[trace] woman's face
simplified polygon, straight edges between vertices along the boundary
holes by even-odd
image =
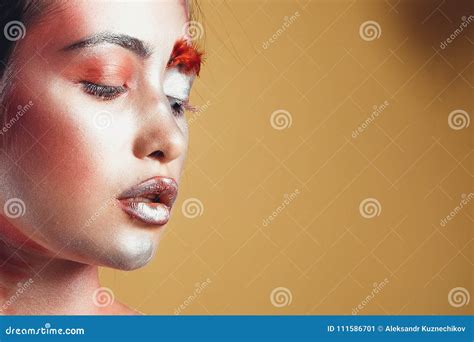
[[[188,97],[193,76],[167,67],[175,42],[181,40],[188,13],[181,1],[113,2],[91,0],[66,2],[48,9],[27,28],[25,38],[18,41],[16,50],[12,57],[12,83],[3,101],[7,122],[16,116],[16,120],[2,131],[0,159],[1,189],[1,204],[13,203],[15,198],[25,210],[20,215],[10,212],[6,205],[0,218],[1,236],[12,244],[29,246],[31,250],[53,257],[123,269],[133,269],[148,263],[155,250],[168,214],[163,204],[151,203],[150,199],[136,199],[131,202],[117,200],[129,189],[150,178],[159,176],[171,178],[156,178],[172,188],[179,180],[187,150],[188,134],[185,118],[179,107]]]

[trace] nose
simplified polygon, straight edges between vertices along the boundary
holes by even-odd
[[[144,159],[148,158],[157,160],[163,163],[168,163],[180,157],[185,153],[187,145],[187,134],[178,124],[176,119],[170,110],[169,106],[161,100],[154,101],[156,105],[147,106],[146,114],[137,116],[138,124],[138,128],[133,148],[134,155],[140,159]],[[164,98],[167,101],[166,95]]]

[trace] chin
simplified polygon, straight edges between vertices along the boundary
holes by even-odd
[[[108,253],[107,253],[104,267],[105,266],[121,270],[134,270],[143,267],[151,261],[155,253],[157,242],[154,241],[152,237],[139,235],[138,236],[130,235],[119,238],[116,242],[116,248]]]
[[[156,238],[151,234],[135,233],[128,232],[127,234],[121,234],[111,239],[99,242],[96,240],[94,244],[89,244],[85,241],[77,240],[71,245],[72,249],[65,256],[67,259],[87,264],[127,271],[138,269],[148,264],[152,259],[155,253],[158,242]]]

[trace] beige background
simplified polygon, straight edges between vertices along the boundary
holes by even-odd
[[[459,308],[449,304],[448,294],[455,287],[465,288],[455,301],[473,294],[473,204],[469,203],[444,226],[439,223],[473,191],[472,124],[456,131],[448,123],[448,115],[454,110],[465,110],[464,119],[472,117],[474,23],[470,23],[444,50],[439,45],[462,24],[462,16],[474,15],[471,1],[306,1],[200,1],[207,61],[193,94],[193,104],[203,107],[199,114],[189,113],[191,138],[189,156],[178,203],[156,257],[147,267],[133,272],[101,269],[103,285],[112,288],[117,298],[146,314],[174,314],[181,304],[180,314],[350,314],[360,304],[359,314],[472,314],[472,300]],[[270,120],[272,112],[285,109],[291,117],[291,126],[281,130],[273,129]],[[374,198],[380,203],[378,216],[364,219],[358,207],[365,198]],[[380,25],[380,37],[366,42],[359,33],[360,25],[370,20]],[[203,203],[200,217],[188,218],[183,213],[183,203],[192,197]],[[386,102],[390,104],[354,139],[351,134],[371,115],[374,106]],[[269,295],[277,287],[286,287],[286,306],[273,305]],[[262,222],[297,189],[299,193],[266,227]],[[300,14],[283,31],[277,32],[296,11]],[[365,300],[381,282],[388,282],[369,301]],[[275,34],[276,39],[264,50],[263,44]],[[206,281],[200,292],[195,289]]]

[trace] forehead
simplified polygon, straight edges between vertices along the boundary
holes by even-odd
[[[155,50],[171,50],[175,41],[183,36],[183,28],[187,19],[186,1],[182,0],[126,1],[79,0],[77,1],[65,1],[56,6],[51,10],[46,9],[38,22],[33,24],[34,29],[28,32],[26,38],[42,38],[44,44],[55,45],[58,49],[71,42],[101,32],[111,32],[119,34],[125,34],[147,42]]]

